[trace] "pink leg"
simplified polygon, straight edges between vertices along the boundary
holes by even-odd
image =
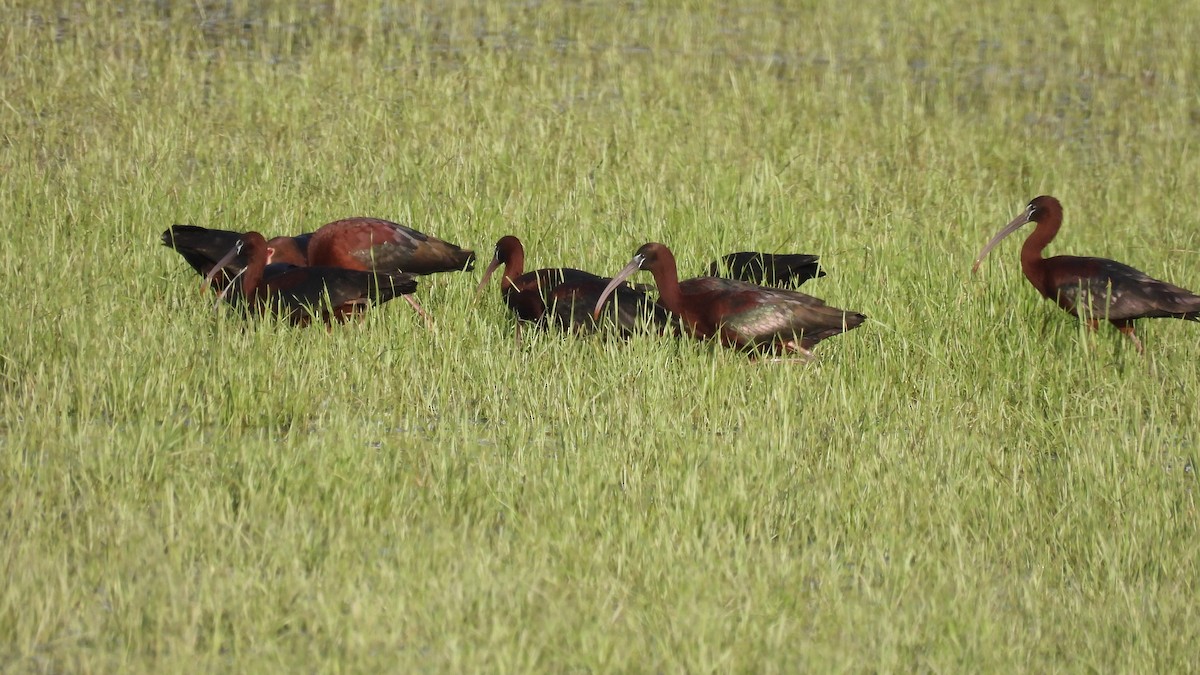
[[[1127,323],[1123,324],[1115,324],[1119,331],[1133,341],[1139,355],[1144,355],[1144,348],[1142,343],[1139,338],[1135,335],[1134,328],[1132,323]]]
[[[811,350],[805,348],[794,340],[789,340],[780,344],[781,351],[786,354],[797,354],[800,356],[788,358],[790,357],[779,356],[768,358],[759,358],[753,355],[752,359],[760,362],[771,363],[790,363],[795,362],[810,363],[815,360],[815,356]]]
[[[431,330],[436,330],[436,329],[430,316],[426,313],[413,296],[409,294],[401,295],[409,305],[425,320],[427,327]]]

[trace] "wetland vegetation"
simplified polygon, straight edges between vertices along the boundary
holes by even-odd
[[[1194,290],[1200,287],[1199,10],[1193,3],[997,2],[416,2],[16,2],[0,2],[0,310],[0,668],[16,671],[797,671],[1185,671],[1199,669],[1197,458],[1200,398],[1197,326],[1178,321],[1142,321],[1143,358],[1113,329],[1092,333],[1037,295],[1021,275],[1017,241],[1005,241],[976,276],[970,262],[988,237],[1039,193],[1062,199],[1066,223],[1051,252],[1107,256]],[[626,342],[525,331],[521,345],[496,290],[473,302],[478,272],[423,277],[417,296],[438,324],[434,332],[400,302],[330,332],[214,312],[193,271],[157,239],[171,223],[292,235],[353,214],[392,219],[487,254],[504,233],[522,237],[529,267],[573,266],[611,276],[648,240],[669,243],[686,275],[727,251],[817,252],[829,273],[802,290],[871,317],[862,327],[821,344],[813,364],[764,364],[704,343],[640,336]]]

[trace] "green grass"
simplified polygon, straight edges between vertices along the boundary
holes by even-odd
[[[1015,237],[970,275],[972,257],[1031,197],[1048,192],[1063,200],[1067,223],[1051,251],[1112,257],[1184,286],[1200,288],[1199,11],[1189,3],[832,3],[517,3],[346,3],[261,3],[0,3],[0,572],[0,669],[19,671],[411,671],[1183,671],[1200,669],[1196,460],[1200,395],[1196,326],[1176,321],[1143,321],[1144,359],[1113,329],[1090,333],[1036,294],[1020,274]],[[803,290],[871,317],[862,328],[823,343],[813,364],[766,365],[706,344],[640,336],[628,343],[527,332],[520,346],[495,288],[473,303],[474,274],[429,277],[417,292],[438,331],[397,301],[331,333],[214,313],[196,275],[157,239],[171,222],[290,235],[351,214],[391,218],[487,254],[503,233],[522,237],[531,267],[569,265],[612,275],[644,241],[668,242],[688,274],[723,252],[745,249],[820,253],[830,274]]]

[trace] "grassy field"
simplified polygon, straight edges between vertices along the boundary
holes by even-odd
[[[968,270],[982,244],[1037,194],[1058,195],[1067,219],[1052,252],[1109,256],[1186,287],[1200,288],[1200,10],[1193,3],[1003,2],[764,2],[313,2],[84,2],[0,2],[0,562],[0,670],[44,672],[535,671],[1184,671],[1200,669],[1198,487],[1200,328],[1180,321],[1143,321],[1144,358],[1111,327],[1092,334],[1038,295],[1020,274],[1017,236],[998,247],[977,276]],[[472,302],[478,272],[426,278],[417,294],[438,324],[433,333],[400,301],[329,333],[214,313],[196,275],[157,239],[172,222],[291,235],[351,214],[392,218],[488,255],[500,235],[520,235],[532,267],[569,265],[612,275],[644,241],[668,242],[689,274],[720,253],[746,249],[820,253],[829,273],[803,290],[871,317],[863,327],[823,343],[813,364],[767,365],[707,344],[649,337],[623,342],[527,332],[519,346],[496,288]]]

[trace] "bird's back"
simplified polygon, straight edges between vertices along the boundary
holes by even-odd
[[[1057,256],[1045,260],[1043,265],[1047,271],[1047,285],[1052,294],[1045,294],[1055,300],[1067,311],[1078,316],[1121,321],[1142,318],[1158,318],[1171,317],[1200,321],[1200,296],[1178,286],[1154,278],[1131,266],[1105,258],[1066,256]]]
[[[861,325],[866,319],[865,315],[831,306],[818,298],[795,291],[761,286],[744,281],[703,277],[680,282],[680,290],[688,300],[691,316],[684,315],[691,322],[697,322],[696,328],[705,335],[720,334],[723,341],[745,347],[785,343],[799,337],[805,350],[824,339]]]
[[[326,224],[314,233],[309,243],[309,258],[314,264],[424,275],[432,273],[473,269],[475,256],[474,252],[400,224],[376,218],[351,218]]]
[[[644,292],[622,285],[614,289],[602,308],[599,321],[593,317],[593,311],[610,279],[597,277],[564,282],[553,289],[546,297],[546,305],[552,308],[553,319],[564,330],[579,333],[592,333],[607,324],[624,336],[643,331],[661,333],[675,322],[674,315],[665,308],[657,304]]]

